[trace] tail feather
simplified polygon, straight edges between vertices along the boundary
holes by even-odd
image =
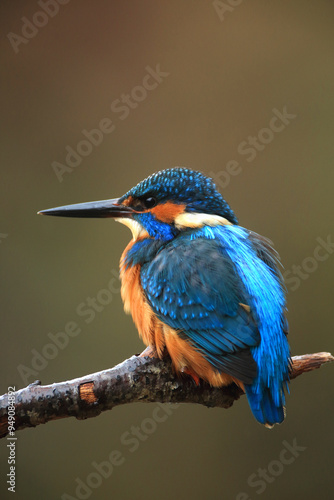
[[[276,424],[282,423],[285,417],[285,408],[281,397],[279,397],[279,401],[275,403],[271,390],[265,387],[260,390],[258,386],[256,388],[253,383],[252,385],[245,385],[245,389],[249,404],[253,414],[257,421],[269,427],[271,427]]]

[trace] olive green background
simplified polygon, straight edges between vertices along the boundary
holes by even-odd
[[[117,289],[89,324],[76,310],[89,298],[106,297],[102,292],[118,268],[119,255],[131,237],[128,229],[109,220],[82,220],[39,217],[36,211],[54,206],[119,196],[153,171],[178,165],[188,166],[215,177],[243,226],[272,238],[290,277],[288,303],[292,354],[333,350],[333,293],[334,255],[322,250],[322,260],[312,260],[320,238],[333,237],[334,6],[332,1],[225,1],[226,11],[219,16],[211,1],[70,1],[15,53],[7,36],[10,31],[20,36],[25,17],[30,20],[40,8],[36,1],[1,1],[1,195],[0,242],[1,268],[1,394],[14,384],[18,389],[26,385],[18,371],[18,365],[32,366],[32,349],[42,352],[52,334],[63,331],[67,322],[75,321],[81,330],[30,382],[39,377],[44,384],[65,380],[113,366],[143,348],[131,319],[125,315]],[[181,404],[164,422],[155,422],[156,405],[126,405],[88,421],[63,420],[17,433],[16,451],[17,499],[60,499],[65,492],[75,498],[76,477],[84,480],[95,470],[91,462],[104,462],[115,449],[121,453],[122,463],[88,497],[94,499],[236,499],[330,499],[333,485],[333,394],[334,366],[329,366],[292,382],[285,423],[270,432],[255,422],[244,397],[228,411]],[[81,131],[95,129],[103,118],[112,119],[115,129],[59,182],[51,163],[65,163],[66,145],[75,148],[84,137]],[[157,67],[168,75],[123,119],[109,106],[142,83],[148,69]],[[269,137],[261,130],[269,125],[274,109],[296,115],[250,162],[237,148],[250,136]],[[0,443],[0,496],[7,499],[6,482],[8,448],[5,440]],[[290,464],[277,463],[286,442],[295,442],[305,448]],[[262,494],[247,481],[268,467],[272,472]],[[124,443],[124,433],[132,434],[132,425],[147,429],[137,443]],[[239,162],[239,171],[225,177],[230,160]],[[293,265],[304,267],[303,278],[295,278]]]

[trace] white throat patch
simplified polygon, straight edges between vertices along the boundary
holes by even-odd
[[[133,240],[136,240],[141,237],[148,237],[149,235],[147,231],[145,229],[139,222],[134,220],[135,219],[123,218],[115,218],[114,220],[123,224],[127,226],[131,230],[133,238]]]

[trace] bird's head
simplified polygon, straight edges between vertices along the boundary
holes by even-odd
[[[168,240],[172,239],[181,231],[206,225],[229,224],[237,224],[237,220],[232,210],[219,192],[211,179],[199,172],[184,168],[178,167],[161,171],[153,174],[139,183],[120,198],[95,202],[84,203],[59,207],[39,212],[46,215],[76,217],[111,217],[131,228],[134,239],[143,236],[149,236],[154,238]]]

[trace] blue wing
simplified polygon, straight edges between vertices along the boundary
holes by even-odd
[[[205,238],[192,239],[190,235],[185,235],[172,241],[161,250],[150,263],[144,264],[141,270],[141,283],[147,299],[155,313],[165,324],[177,330],[179,335],[200,350],[215,369],[229,374],[247,384],[252,383],[257,373],[257,366],[251,353],[251,348],[258,346],[260,342],[260,333],[252,316],[241,304],[249,304],[249,297],[230,257],[222,252],[221,244],[213,239],[209,240]]]

